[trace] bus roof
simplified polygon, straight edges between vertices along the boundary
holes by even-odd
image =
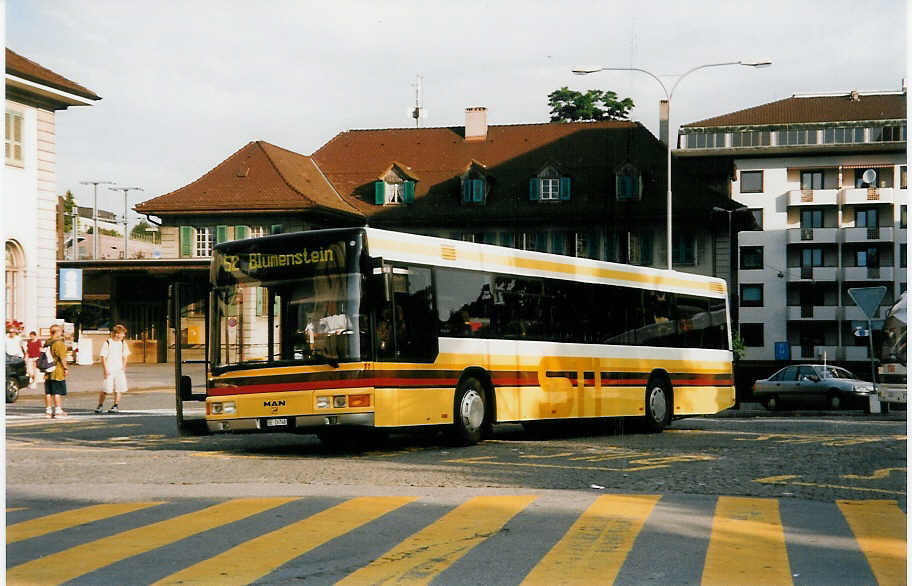
[[[380,257],[385,260],[464,269],[472,269],[578,281],[640,287],[679,293],[721,298],[725,298],[727,293],[726,282],[722,279],[674,271],[524,250],[371,228],[365,228],[368,253],[373,257]]]

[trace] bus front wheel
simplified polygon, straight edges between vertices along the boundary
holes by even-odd
[[[485,399],[485,389],[481,382],[473,377],[467,377],[457,386],[454,403],[454,438],[459,444],[469,445],[477,443],[483,438],[484,434],[487,405]]]
[[[659,378],[650,379],[646,389],[645,400],[645,409],[646,413],[645,418],[647,429],[651,432],[661,432],[670,424],[672,412],[672,393],[670,387],[667,382]]]

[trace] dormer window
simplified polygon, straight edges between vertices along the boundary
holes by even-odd
[[[530,186],[529,193],[531,201],[552,201],[569,200],[571,192],[571,181],[569,177],[562,177],[554,167],[549,165],[539,172],[537,176],[530,179]]]
[[[374,183],[374,203],[377,205],[396,205],[409,204],[414,202],[415,189],[415,178],[405,173],[399,164],[394,164]]]
[[[630,163],[626,163],[616,170],[616,197],[618,201],[637,201],[641,199],[643,186],[642,177],[638,169]]]
[[[462,182],[462,195],[461,199],[463,204],[468,204],[481,205],[485,203],[488,194],[489,186],[487,179],[484,173],[484,166],[477,162],[473,161],[461,178]]]

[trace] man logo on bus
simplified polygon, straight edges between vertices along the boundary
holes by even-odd
[[[286,404],[286,400],[275,400],[271,401],[264,401],[263,407],[278,407],[282,406],[283,408]]]

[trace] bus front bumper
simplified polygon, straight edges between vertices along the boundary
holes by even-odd
[[[210,432],[214,433],[225,432],[262,431],[289,432],[295,431],[314,432],[326,427],[345,426],[374,427],[374,413],[352,413],[344,414],[308,415],[280,417],[269,417],[234,419],[207,420],[207,426]]]

